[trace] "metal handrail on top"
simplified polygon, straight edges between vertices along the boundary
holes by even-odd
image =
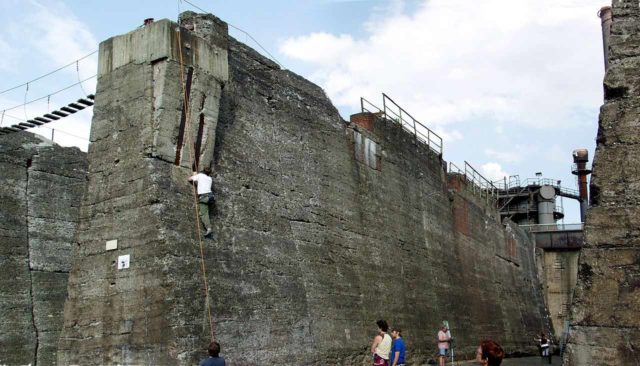
[[[392,120],[398,123],[407,131],[414,134],[415,138],[428,146],[432,150],[441,156],[443,151],[443,147],[442,138],[436,133],[420,122],[400,106],[387,95],[383,92],[383,110],[388,119]]]

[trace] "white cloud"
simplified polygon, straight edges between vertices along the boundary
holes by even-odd
[[[502,146],[502,148],[498,150],[491,147],[484,148],[484,153],[489,157],[504,163],[515,163],[522,162],[529,158],[535,156],[539,150],[537,146],[522,144],[515,144],[507,146]]]
[[[310,63],[317,69],[312,78],[322,86],[337,105],[354,106],[361,96],[376,102],[381,92],[386,92],[415,116],[429,126],[454,124],[461,121],[488,120],[498,123],[551,129],[557,126],[571,126],[579,123],[573,110],[593,107],[601,103],[602,57],[599,22],[595,14],[602,2],[593,0],[527,0],[507,2],[498,0],[433,0],[424,2],[411,16],[397,11],[401,2],[395,1],[386,17],[376,16],[366,24],[367,35],[356,40],[352,36],[317,33],[291,38],[282,43],[280,50],[288,57]]]
[[[483,176],[491,181],[497,181],[509,176],[509,174],[502,169],[501,165],[495,162],[489,162],[481,166],[481,169]]]
[[[0,61],[0,71],[7,61],[4,56],[5,43],[12,45],[20,44],[20,47],[7,47],[14,53],[8,53],[13,59],[13,75],[24,75],[25,80],[17,80],[14,84],[21,84],[31,78],[42,75],[82,57],[97,49],[98,43],[87,25],[73,14],[73,10],[63,3],[58,1],[41,2],[34,0],[15,4],[24,8],[21,17],[8,19],[0,43],[0,53],[5,59]],[[59,93],[53,94],[59,90],[97,74],[97,54],[94,55],[60,71],[0,96],[0,109],[12,108],[6,111],[2,126],[19,123],[59,108],[84,96],[83,93],[94,93],[97,79],[93,78],[78,86],[74,86]],[[64,146],[79,146],[83,151],[87,150],[92,114],[92,108],[87,108],[80,112],[36,128],[29,129],[29,131],[50,138],[52,129],[55,129],[54,142]],[[25,100],[34,102],[21,106]]]
[[[51,69],[67,64],[84,56],[97,49],[98,42],[91,32],[89,27],[74,15],[72,10],[67,7],[64,3],[52,1],[44,4],[34,0],[29,2],[29,12],[21,19],[9,25],[14,38],[20,40],[24,47],[28,47],[33,50],[29,56],[44,59]],[[80,61],[75,65],[65,68],[63,72],[67,75],[65,86],[78,81],[78,77],[83,80],[95,74],[97,70],[97,53],[90,57]],[[81,84],[87,93],[95,91],[95,78]]]
[[[340,58],[345,53],[355,46],[354,41],[350,35],[342,35],[336,36],[326,33],[313,33],[309,35],[287,40],[281,45],[282,52],[289,54],[296,54],[297,58],[304,61],[325,64],[329,64]]]

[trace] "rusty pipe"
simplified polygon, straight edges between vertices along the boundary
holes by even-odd
[[[604,58],[605,72],[609,69],[609,62],[608,58],[609,52],[608,50],[609,42],[613,20],[612,11],[610,6],[603,6],[598,13],[598,15],[601,19],[601,23],[603,43],[603,54]]]
[[[585,222],[587,208],[589,203],[588,196],[588,186],[587,177],[592,171],[587,167],[587,163],[589,160],[587,149],[577,149],[573,151],[573,156],[574,166],[572,170],[573,174],[577,175],[578,179],[578,184],[580,203],[580,210],[581,222]]]

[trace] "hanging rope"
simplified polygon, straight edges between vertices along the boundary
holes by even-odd
[[[24,105],[33,103],[44,99],[49,98],[52,96],[60,93],[78,85],[78,83],[74,83],[56,91],[44,96],[34,99],[27,101],[26,100],[22,103],[22,104],[12,106],[12,107],[6,108],[3,110],[9,111],[18,108],[23,107]],[[94,75],[92,76],[87,78],[81,81],[84,82],[96,77],[98,75]],[[26,92],[25,94],[25,99],[26,99]]]
[[[237,30],[242,33],[247,37],[254,41],[272,60],[280,66],[280,68],[285,69],[283,65],[256,39],[252,35],[246,31],[232,24],[227,22],[227,25]],[[192,2],[188,0],[183,0],[188,4],[204,13],[212,13],[200,7]],[[181,1],[182,0],[178,0],[180,4]]]
[[[29,83],[27,83],[26,86],[25,95],[24,93],[23,107],[24,115],[26,120],[29,120],[29,118],[27,115],[26,107],[27,101],[27,96],[29,88]]]
[[[8,88],[0,91],[0,95],[5,93],[19,88],[28,84],[42,79],[53,74],[62,70],[72,65],[77,62],[87,58],[93,55],[99,51],[95,50],[90,53],[78,59],[77,60],[65,65],[45,74],[35,78],[27,82]]]
[[[79,61],[76,61],[76,67],[78,82],[78,86],[79,84],[80,88],[85,96],[88,95],[84,89],[82,83],[81,77],[80,76],[79,65]]]
[[[200,222],[199,217],[200,216],[199,212],[198,197],[196,187],[193,187],[192,191],[193,195],[193,199],[196,228],[196,231],[199,242],[201,265],[205,295],[205,305],[207,309],[210,331],[211,341],[215,341],[215,336],[214,325],[210,301],[209,294],[209,289],[206,271],[204,252],[204,247],[202,239]],[[185,84],[184,67],[184,61],[182,49],[182,44],[180,28],[178,26],[177,32],[180,62],[180,72],[183,95],[183,106],[185,113],[185,133],[187,137],[189,149],[189,158],[190,166],[194,167],[197,172],[199,167],[194,162],[194,157],[192,139],[190,127],[189,108],[189,95],[187,92]]]

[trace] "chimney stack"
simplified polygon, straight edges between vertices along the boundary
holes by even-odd
[[[603,6],[598,13],[598,15],[601,19],[602,34],[603,40],[603,52],[605,68],[605,72],[609,69],[608,55],[608,51],[609,39],[611,31],[612,21],[613,23],[612,11],[610,6]]]
[[[589,160],[587,149],[581,148],[573,151],[573,159],[574,163],[572,169],[572,174],[577,175],[580,201],[580,210],[581,222],[585,223],[586,212],[588,204],[587,175],[591,173],[591,170],[587,168],[587,163]]]

